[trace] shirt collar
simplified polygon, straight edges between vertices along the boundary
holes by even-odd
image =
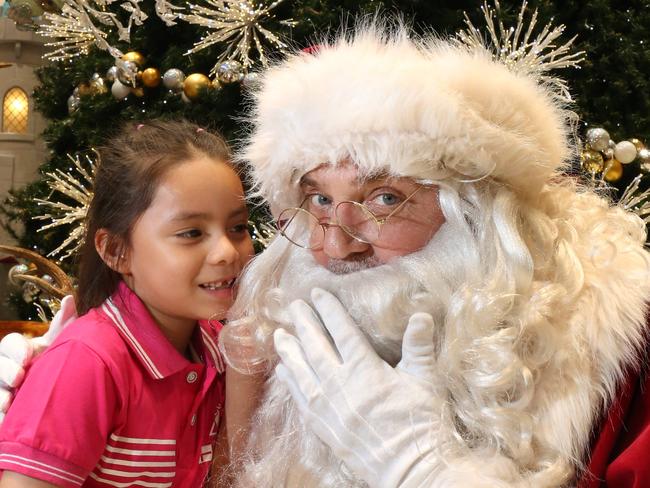
[[[156,379],[162,379],[185,369],[193,364],[175,349],[171,343],[164,335],[142,301],[137,296],[124,282],[120,282],[115,293],[102,304],[101,308],[104,314],[110,319],[132,351],[152,377]],[[218,328],[205,321],[200,321],[199,326],[195,330],[193,342],[199,353],[220,372],[224,371],[223,361],[217,347],[217,339]]]

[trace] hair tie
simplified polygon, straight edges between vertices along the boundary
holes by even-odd
[[[137,130],[139,131],[143,126],[144,128],[144,124],[140,123],[142,124],[138,124],[136,127],[136,131]]]
[[[199,127],[199,128],[196,129],[196,133],[204,132],[204,129]]]

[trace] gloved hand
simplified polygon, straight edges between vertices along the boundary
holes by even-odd
[[[403,338],[402,359],[394,369],[380,358],[338,300],[325,290],[313,289],[312,300],[320,319],[308,304],[298,299],[290,305],[290,315],[295,326],[298,339],[281,328],[274,332],[275,346],[281,360],[276,369],[277,377],[286,384],[306,423],[332,450],[334,454],[373,488],[411,488],[430,485],[427,481],[436,474],[435,434],[440,424],[442,400],[436,392],[436,376],[433,340],[434,319],[427,313],[414,314],[410,319]],[[327,337],[323,326],[328,330],[334,343]]]
[[[62,299],[60,310],[54,316],[47,331],[43,336],[31,339],[17,333],[13,333],[6,336],[0,342],[0,423],[10,405],[13,398],[13,390],[19,387],[23,380],[25,372],[24,368],[33,357],[39,354],[52,343],[59,334],[66,326],[77,318],[75,303],[73,296],[69,295]]]

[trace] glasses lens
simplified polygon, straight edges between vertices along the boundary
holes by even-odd
[[[336,208],[336,217],[339,224],[342,229],[351,236],[360,241],[368,243],[375,243],[379,237],[380,227],[375,216],[370,212],[368,208],[358,202],[346,201],[340,203]]]
[[[300,208],[290,208],[285,210],[278,216],[277,225],[281,234],[297,246],[310,249],[316,248],[322,245],[324,232],[315,216]]]

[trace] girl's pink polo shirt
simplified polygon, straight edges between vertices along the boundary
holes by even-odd
[[[224,403],[224,366],[216,345],[218,330],[202,321],[194,334],[192,349],[195,361],[191,362],[182,356],[163,335],[141,301],[122,282],[117,292],[100,307],[93,309],[66,328],[55,342],[31,365],[26,379],[0,429],[0,469],[13,471],[63,487],[111,487],[145,486],[153,488],[202,486],[209,472],[215,440]]]

